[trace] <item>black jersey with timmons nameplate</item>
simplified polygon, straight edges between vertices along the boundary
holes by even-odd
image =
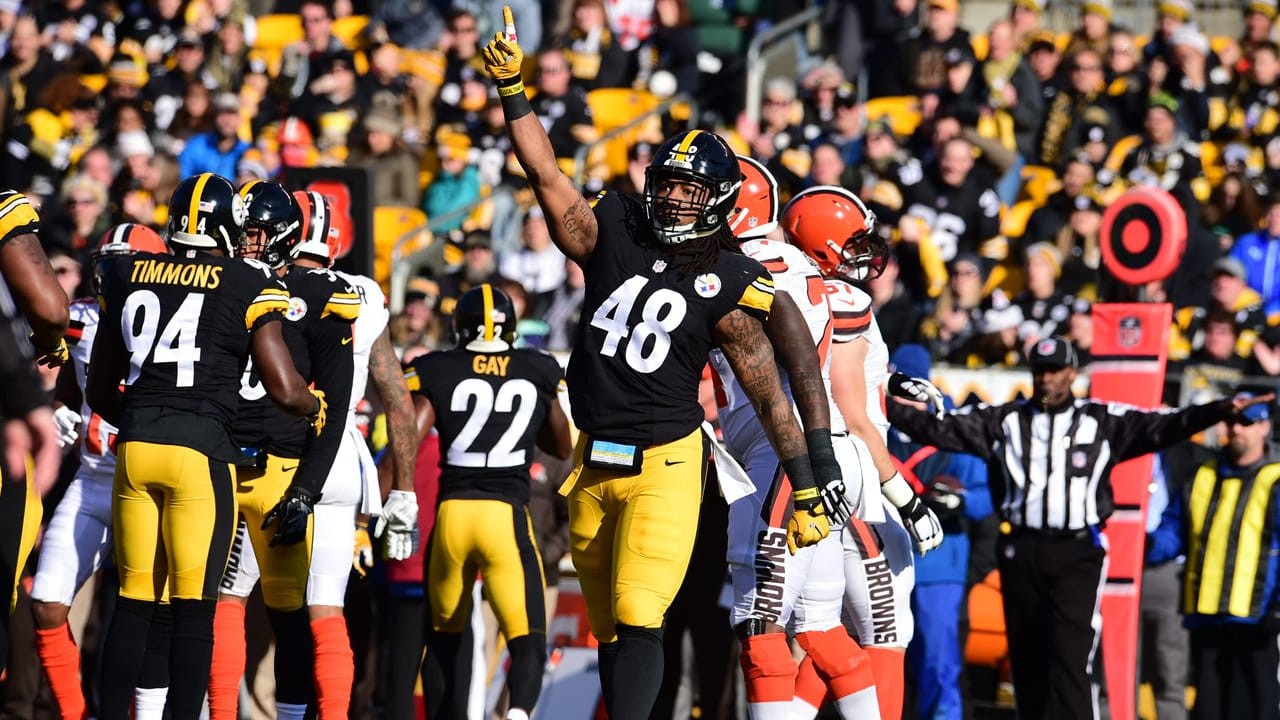
[[[711,272],[696,275],[681,273],[670,251],[656,240],[640,197],[603,192],[592,205],[599,227],[596,246],[584,268],[585,298],[566,377],[575,424],[595,438],[645,447],[670,442],[687,435],[700,425],[705,415],[697,395],[700,378],[713,344],[713,328],[725,315],[738,308],[763,321],[772,307],[774,287],[770,274],[757,262],[739,253],[722,251]]]
[[[246,366],[240,389],[240,404],[235,426],[235,438],[241,447],[258,449],[281,457],[300,458],[306,455],[308,467],[328,470],[337,452],[345,424],[354,369],[352,338],[352,322],[358,315],[360,304],[359,295],[346,281],[329,270],[294,267],[282,278],[290,294],[283,330],[283,335],[298,373],[318,390],[323,391],[328,405],[326,423],[321,435],[313,440],[312,428],[305,419],[285,413],[272,402],[251,362]]]
[[[404,376],[410,390],[426,396],[434,408],[441,446],[439,501],[453,498],[498,499],[527,504],[530,492],[530,471],[537,435],[544,424],[563,375],[557,360],[541,351],[525,348],[493,353],[483,353],[457,348],[427,354],[414,360]]]
[[[143,253],[105,258],[100,262],[102,315],[96,343],[111,343],[129,362],[118,440],[187,446],[221,461],[234,462],[239,454],[231,432],[238,404],[236,393],[249,350],[250,334],[265,322],[278,321],[289,306],[289,292],[264,265],[203,254],[187,257]]]

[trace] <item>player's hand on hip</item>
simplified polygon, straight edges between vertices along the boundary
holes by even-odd
[[[817,490],[811,488],[793,493],[794,511],[788,525],[787,537],[788,551],[794,555],[800,548],[815,545],[830,534],[830,525]]]
[[[899,472],[881,486],[886,497],[898,509],[899,515],[912,538],[919,553],[923,556],[929,551],[939,546],[944,538],[944,534],[937,516],[915,493]]]
[[[265,517],[261,530],[267,530],[274,524],[278,525],[270,543],[271,547],[296,544],[306,539],[310,519],[314,505],[319,498],[302,489],[291,487],[286,494],[271,510]]]
[[[64,405],[59,405],[54,408],[53,417],[58,435],[58,445],[62,450],[76,445],[80,436],[80,426],[83,420],[79,413]]]
[[[521,81],[521,71],[524,58],[524,54],[516,39],[514,20],[511,10],[507,5],[503,7],[504,31],[496,33],[494,38],[481,50],[487,72],[499,87],[515,85]]]
[[[405,560],[417,551],[419,541],[418,520],[418,505],[416,496],[412,491],[391,490],[375,527],[375,537],[385,537],[383,555],[389,560]]]
[[[352,566],[355,572],[362,578],[366,576],[369,569],[373,567],[375,560],[371,541],[366,522],[357,522],[356,527],[353,558]]]

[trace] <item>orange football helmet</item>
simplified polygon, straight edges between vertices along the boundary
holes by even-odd
[[[783,210],[781,224],[787,241],[803,250],[818,266],[825,276],[857,281],[863,281],[879,276],[884,269],[888,256],[888,245],[876,230],[876,217],[855,194],[841,187],[828,185],[809,188],[796,195]]]
[[[162,237],[154,230],[144,225],[132,223],[125,223],[116,226],[105,232],[100,240],[96,253],[98,257],[113,255],[120,255],[141,252],[160,254],[168,254],[168,248]]]
[[[293,193],[302,213],[302,240],[294,249],[292,255],[295,259],[300,253],[327,258],[330,266],[339,254],[339,249],[343,239],[343,224],[340,219],[332,210],[328,201],[323,194],[314,190],[300,190]]]
[[[737,156],[743,180],[734,210],[730,214],[728,224],[737,239],[742,241],[764,237],[778,225],[780,204],[778,185],[776,180],[762,163],[752,158],[744,156]]]

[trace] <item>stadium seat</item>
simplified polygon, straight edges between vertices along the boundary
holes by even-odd
[[[588,92],[587,100],[593,114],[594,127],[603,135],[627,124],[653,111],[659,104],[658,98],[646,91],[627,88],[601,88]],[[628,148],[645,134],[661,135],[660,119],[654,114],[652,125],[645,123],[606,142],[604,146],[604,159],[611,177],[626,171]]]
[[[1072,36],[1072,32],[1059,32],[1055,38],[1055,44],[1059,52],[1065,52],[1071,42]]]
[[[876,97],[867,101],[865,116],[868,120],[887,118],[895,134],[901,137],[905,137],[911,135],[921,122],[920,102],[918,97],[913,96]]]
[[[418,233],[409,241],[411,244],[401,249],[411,252],[430,243],[431,237],[426,228],[427,217],[422,210],[412,207],[381,206],[374,209],[373,225],[374,233],[374,271],[373,278],[386,290],[389,283],[393,250],[398,242],[411,233]]]
[[[365,15],[354,15],[335,19],[332,25],[332,34],[348,47],[354,49],[362,45],[362,35],[369,22],[369,17]]]
[[[1057,191],[1060,184],[1057,174],[1052,168],[1034,165],[1026,165],[1021,172],[1021,177],[1023,181],[1023,188],[1022,193],[1025,199],[1031,201],[1037,205],[1043,204],[1052,193]]]
[[[257,34],[254,47],[261,49],[273,48],[279,50],[304,39],[304,35],[300,16],[296,14],[271,14],[259,17],[256,22]]]
[[[1224,176],[1226,169],[1223,165],[1221,155],[1222,147],[1217,143],[1206,141],[1199,144],[1202,173],[1212,186],[1218,185]]]
[[[1212,51],[1216,54],[1220,53],[1229,46],[1236,43],[1235,38],[1229,36],[1219,35],[1210,37],[1210,44]]]
[[[1119,139],[1113,146],[1109,154],[1104,163],[1104,167],[1118,173],[1124,161],[1125,157],[1142,143],[1142,136],[1138,134],[1134,134]]]
[[[1016,203],[1004,211],[1001,223],[1001,234],[1011,240],[1019,238],[1025,233],[1027,221],[1034,210],[1040,205],[1032,200],[1024,200]]]
[[[1008,647],[999,572],[992,570],[986,578],[971,589],[968,600],[970,627],[964,650],[965,663],[998,669],[1008,661]]]

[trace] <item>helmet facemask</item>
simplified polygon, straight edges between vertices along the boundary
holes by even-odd
[[[688,240],[712,235],[726,222],[736,200],[740,182],[723,179],[717,180],[695,172],[651,167],[646,170],[644,191],[645,209],[654,233],[664,245],[677,245]],[[689,185],[695,189],[691,194],[686,191]]]
[[[832,274],[847,280],[857,282],[866,281],[879,277],[884,271],[888,258],[888,245],[878,234],[873,217],[869,223],[869,229],[848,239],[841,248],[833,241],[828,241],[827,245],[839,260]]]
[[[241,240],[236,249],[237,257],[259,260],[273,269],[283,268],[289,257],[289,251],[299,224],[296,220],[271,223],[251,222],[247,222]]]

